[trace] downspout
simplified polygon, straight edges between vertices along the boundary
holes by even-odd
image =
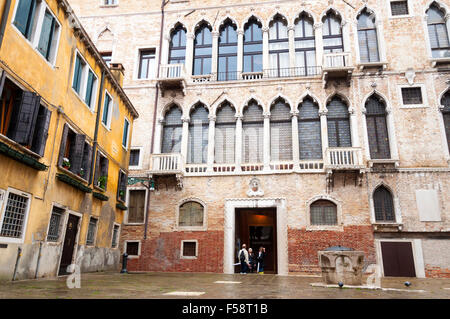
[[[162,50],[163,35],[164,25],[164,19],[165,17],[164,12],[164,8],[168,1],[169,0],[162,0],[161,5],[161,20],[160,33],[159,52],[158,57],[157,74],[156,78],[159,78],[160,74],[160,70]],[[157,83],[156,86],[155,96],[154,109],[153,119],[152,132],[151,141],[150,154],[154,153],[153,152],[154,146],[154,139],[156,123],[157,112],[157,108],[159,95],[159,87]],[[150,208],[150,197],[151,193],[150,188],[150,184],[148,187],[148,193],[146,206],[147,206],[145,218],[144,235],[144,239],[147,239],[148,219]]]
[[[93,181],[94,173],[96,158],[97,149],[98,141],[97,142],[100,117],[100,113],[102,101],[102,95],[104,84],[105,72],[103,69],[101,77],[101,81],[98,99],[98,102],[97,111],[95,129],[93,142],[93,146],[92,157],[90,174],[89,181],[89,186]]]
[[[6,0],[3,10],[3,13],[1,18],[0,31],[0,48],[1,48],[3,40],[7,22],[11,4],[11,0]]]

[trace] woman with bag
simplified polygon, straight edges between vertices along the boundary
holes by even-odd
[[[264,262],[265,252],[265,248],[261,246],[258,253],[257,260],[258,264],[257,265],[257,273],[260,274],[264,274]]]

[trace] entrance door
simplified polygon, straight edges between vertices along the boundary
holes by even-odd
[[[69,214],[68,222],[67,223],[65,237],[64,241],[62,254],[60,264],[59,275],[69,274],[65,271],[68,265],[72,264],[73,254],[75,246],[76,238],[78,231],[79,217],[71,214]]]
[[[235,240],[236,246],[236,257],[239,250],[244,242],[247,246],[247,249],[252,248],[256,256],[261,246],[265,247],[266,251],[265,264],[264,273],[277,273],[277,266],[276,221],[276,208],[266,208],[262,209],[242,209],[236,210],[236,236]],[[236,266],[235,272],[240,272],[240,266]]]
[[[384,276],[407,277],[416,277],[412,247],[411,242],[381,242],[382,260],[383,258]]]

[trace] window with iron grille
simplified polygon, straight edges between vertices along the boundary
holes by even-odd
[[[204,216],[204,206],[199,203],[194,201],[190,201],[182,204],[179,209],[179,216],[178,225],[181,227],[196,227],[203,226],[204,220],[203,222]]]
[[[49,225],[47,237],[47,241],[56,242],[57,242],[60,236],[61,223],[64,212],[64,210],[60,208],[56,207],[53,207]]]
[[[323,155],[322,149],[321,132],[321,126],[318,106],[310,97],[306,97],[299,106],[298,132],[299,138],[300,160],[322,159]]]
[[[186,31],[183,27],[179,25],[174,30],[171,35],[171,39],[169,51],[169,58],[168,60],[169,64],[185,64],[186,44]]]
[[[203,104],[197,104],[191,113],[190,118],[189,127],[188,146],[187,163],[194,163],[198,164],[207,162],[208,146],[208,134],[209,126],[208,111]]]
[[[181,149],[182,129],[182,111],[178,107],[174,105],[169,109],[165,115],[163,127],[162,148],[162,153],[180,153]]]
[[[366,122],[369,145],[371,159],[390,159],[390,154],[389,140],[386,117],[385,105],[383,100],[377,96],[373,95],[366,102],[365,109],[366,107]]]
[[[316,60],[315,39],[313,21],[305,14],[303,14],[296,20],[294,32],[295,38],[295,59],[297,67],[295,71],[295,75],[302,76],[313,75],[317,75]]]
[[[95,218],[91,217],[89,221],[87,236],[86,241],[86,245],[93,245],[95,241],[95,239],[97,224],[98,220]]]
[[[333,12],[328,12],[326,16],[324,17],[323,22],[323,37],[324,53],[342,52],[344,51],[343,42],[341,22],[341,18]]]
[[[433,4],[427,11],[427,19],[428,31],[432,53],[432,58],[437,58],[450,57],[450,43],[449,39],[448,30],[445,19],[445,12],[441,11],[437,6]]]
[[[329,147],[351,147],[352,145],[351,141],[350,122],[348,108],[342,99],[336,96],[330,100],[327,106],[328,111],[327,116],[328,137]]]
[[[365,10],[359,16],[357,25],[360,56],[360,62],[375,62],[379,61],[379,56],[377,34],[376,26],[375,21],[375,15],[371,14]]]
[[[395,215],[394,210],[393,199],[391,193],[383,186],[379,186],[375,191],[373,195],[374,208],[375,212],[375,217],[376,221],[395,222]]]
[[[243,55],[244,53],[243,62],[243,72],[262,72],[263,68],[263,63],[262,58],[263,54],[262,49],[263,44],[262,33],[262,25],[258,22],[256,18],[252,17],[244,27],[244,34]]]
[[[422,94],[422,90],[421,87],[410,87],[412,88],[406,87],[408,88],[401,88],[402,98],[404,106],[405,105],[412,105],[423,104]]]
[[[409,14],[408,7],[408,1],[391,1],[390,5],[391,7],[391,15],[394,16],[407,15]]]
[[[442,113],[444,122],[445,132],[446,133],[448,148],[450,152],[450,91],[447,91],[443,96],[441,100],[441,104],[445,107],[442,109]]]
[[[235,110],[228,102],[224,102],[217,111],[215,127],[215,163],[235,163],[235,129],[236,125]]]
[[[130,155],[129,166],[139,166],[140,160],[140,149],[131,149],[130,151]]]
[[[311,225],[337,225],[337,208],[335,204],[327,200],[318,200],[310,205],[310,209]]]
[[[273,77],[279,77],[290,76],[290,72],[289,49],[289,45],[287,25],[287,20],[278,14],[270,24],[269,33],[269,54],[270,68],[268,76]]]
[[[139,67],[138,78],[141,79],[154,78],[155,76],[156,67],[155,56],[155,49],[144,49],[139,51]]]
[[[212,40],[211,31],[207,25],[203,23],[203,25],[199,27],[195,34],[194,47],[194,56],[193,71],[193,75],[203,75],[211,73],[212,47]]]
[[[126,242],[126,252],[128,256],[139,256],[139,249],[140,243],[138,242]]]
[[[112,248],[116,248],[118,243],[119,233],[119,225],[114,225],[113,229],[112,238]]]
[[[237,80],[237,48],[238,44],[237,33],[237,28],[229,18],[224,23],[224,25],[220,28],[220,32],[218,48],[218,69],[217,80],[222,81]]]
[[[129,195],[127,215],[127,223],[144,223],[145,210],[145,206],[146,190],[133,190],[129,189]]]
[[[292,160],[292,123],[290,111],[290,107],[283,98],[279,98],[273,103],[271,110],[270,126],[271,150],[271,160],[277,161]]]
[[[183,244],[183,249],[182,256],[185,257],[195,257],[197,256],[196,251],[197,253],[197,242],[191,241],[184,241]]]
[[[248,105],[245,109],[243,113],[242,128],[243,140],[242,144],[243,152],[242,150],[243,160],[244,163],[263,163],[263,150],[264,128],[264,123],[263,110],[261,106],[259,106],[255,100],[251,100]]]
[[[29,197],[20,195],[10,191],[4,211],[0,235],[1,237],[18,238],[22,238],[25,226],[24,222],[25,222],[27,212],[29,203]]]

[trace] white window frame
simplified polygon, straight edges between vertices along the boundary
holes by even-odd
[[[144,225],[145,223],[145,217],[147,210],[147,202],[149,194],[148,189],[147,189],[144,187],[127,187],[126,202],[126,206],[129,207],[130,193],[130,191],[140,190],[144,190],[145,191],[145,195],[144,212],[144,221],[141,223],[129,223],[128,220],[128,213],[129,213],[128,209],[126,210],[125,217],[125,225]]]
[[[95,247],[97,242],[97,235],[99,224],[100,218],[95,216],[90,216],[88,222],[88,226],[86,231],[85,246],[88,247]],[[97,220],[94,233],[94,239],[92,244],[88,244],[87,242],[89,231],[89,227],[91,219],[95,219]]]
[[[142,169],[142,166],[143,158],[142,154],[144,147],[140,146],[141,147],[136,147],[132,146],[134,147],[130,147],[130,157],[131,155],[131,151],[135,150],[139,150],[139,160],[138,165],[131,165],[130,163],[129,168],[131,170],[138,170]]]
[[[18,6],[20,1],[16,0],[15,6],[12,19],[11,20],[11,24],[13,28],[39,55],[50,67],[55,68],[55,64],[58,53],[61,31],[62,27],[60,22],[57,18],[53,12],[44,0],[39,0],[36,5],[35,18],[32,29],[30,39],[27,39],[19,30],[14,24],[16,18]],[[38,49],[40,37],[42,30],[42,26],[45,13],[46,10],[48,10],[55,20],[57,24],[57,34],[56,36],[55,47],[51,46],[51,51],[54,51],[51,55],[50,61],[45,58]]]
[[[154,80],[155,80],[157,76],[158,60],[157,62],[158,56],[158,48],[154,46],[150,45],[146,45],[148,46],[138,46],[137,48],[137,52],[135,58],[135,66],[133,74],[133,80],[137,81]],[[141,51],[145,51],[146,50],[154,50],[155,52],[155,67],[153,72],[154,73],[150,72],[150,66],[149,69],[149,76],[145,78],[139,78],[140,64]]]
[[[121,230],[121,225],[118,223],[114,222],[113,224],[111,236],[111,241],[110,245],[111,249],[115,249],[115,250],[120,248],[119,242]],[[114,247],[112,246],[114,237],[114,227],[117,226],[118,226],[118,231],[116,241],[116,247]]]
[[[4,204],[1,210],[0,223],[0,232],[2,228],[5,215],[5,211],[7,206],[9,195],[11,193],[21,196],[26,197],[28,200],[23,223],[23,227],[21,237],[17,238],[4,237],[0,236],[0,243],[15,243],[20,244],[24,243],[25,234],[26,234],[28,218],[30,214],[32,195],[28,193],[12,188],[8,188],[4,197]]]
[[[421,83],[416,83],[412,85],[407,84],[401,85],[397,85],[397,87],[399,103],[401,109],[418,108],[428,108],[429,106],[427,102],[428,101],[427,97],[427,93],[425,84]],[[422,104],[403,104],[402,88],[419,88],[421,89],[422,99]]]
[[[391,2],[397,2],[402,0],[388,0],[390,1],[386,1],[387,6],[387,10],[389,14],[389,19],[408,18],[412,17],[413,16],[412,11],[413,7],[411,3],[413,1],[411,0],[406,0],[407,2],[408,10],[408,14],[406,15],[392,15],[391,4]]]
[[[129,140],[131,127],[131,123],[126,116],[125,118],[124,116],[124,122],[122,130],[122,141],[121,143],[123,148],[127,151],[128,151],[130,142]],[[127,137],[126,141],[126,145],[123,145],[123,138],[125,125],[125,121],[128,122]]]
[[[95,106],[97,98],[98,84],[98,77],[84,57],[77,48],[75,51],[75,57],[72,69],[72,78],[70,86],[71,86],[71,89],[75,94],[92,113],[94,113]],[[80,93],[76,92],[73,86],[75,75],[76,58],[77,54],[85,64],[82,70],[82,77],[80,87]],[[86,93],[89,70],[93,73],[95,78],[92,92],[92,96],[91,105],[88,105],[85,100],[86,96]]]
[[[128,255],[128,259],[136,259],[140,257],[141,253],[141,241],[139,240],[125,240],[124,243],[124,253],[128,252],[127,251],[127,244],[130,243],[138,243],[138,255]]]
[[[207,206],[206,203],[201,200],[197,198],[186,198],[179,202],[177,206],[176,207],[176,219],[175,230],[178,231],[207,231],[207,225],[208,227],[207,218],[208,214],[207,210]],[[180,207],[184,204],[191,201],[196,202],[203,206],[203,225],[201,226],[179,226]]]
[[[197,259],[198,257],[198,240],[183,240],[181,241],[180,254],[180,259]],[[195,247],[195,256],[184,256],[184,243],[187,242],[194,242],[196,246]]]
[[[103,100],[102,121],[101,119],[101,121],[102,125],[109,131],[111,131],[111,124],[113,109],[114,105],[114,101],[111,94],[105,88],[105,92]],[[105,105],[104,103],[106,99],[106,95],[108,95],[110,99],[110,100],[108,111],[107,122],[106,125],[103,121],[103,117],[105,110]]]

